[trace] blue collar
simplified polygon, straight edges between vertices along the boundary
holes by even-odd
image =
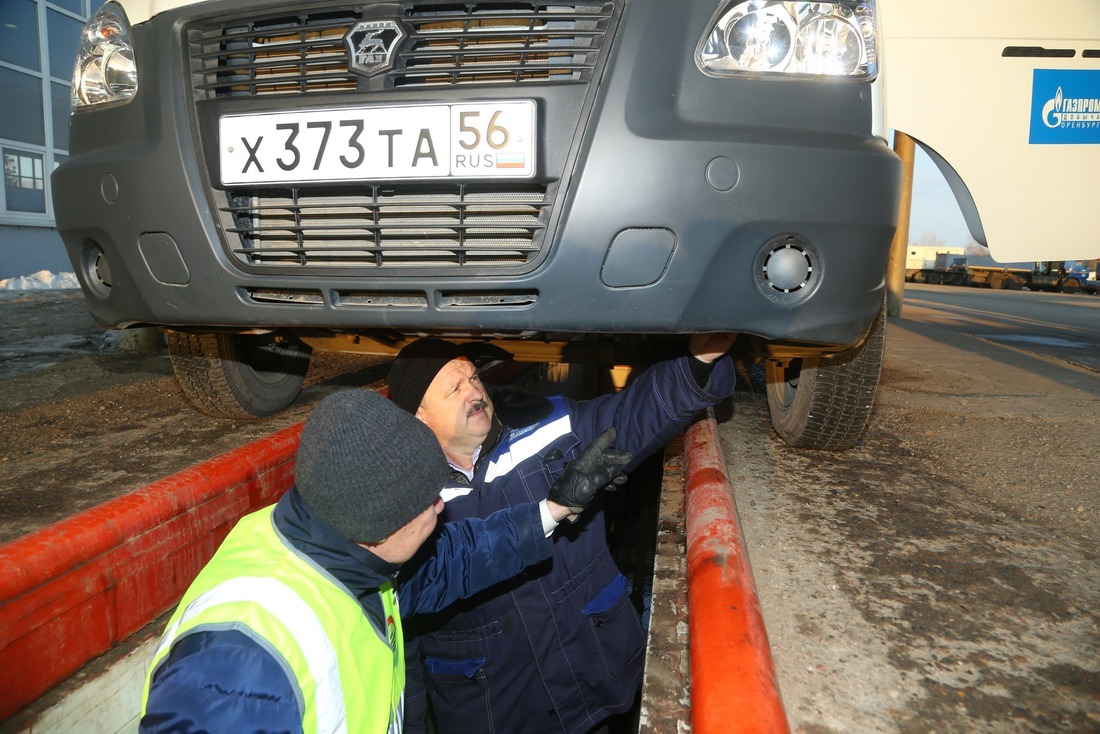
[[[400,565],[385,561],[364,548],[339,534],[311,511],[302,498],[296,487],[292,487],[276,504],[273,513],[273,520],[276,527],[293,547],[341,583],[358,598],[362,599],[363,595],[373,593],[400,569]]]

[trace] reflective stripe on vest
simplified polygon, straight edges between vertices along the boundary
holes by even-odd
[[[400,731],[403,711],[404,659],[396,596],[388,582],[380,589],[388,629],[376,630],[355,598],[288,547],[273,528],[270,507],[242,519],[193,583],[171,619],[151,665],[146,681],[143,714],[152,677],[178,638],[196,631],[236,628],[265,641],[265,647],[282,658],[281,663],[296,686],[303,715],[302,728],[308,734]]]

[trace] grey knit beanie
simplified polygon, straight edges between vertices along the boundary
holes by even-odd
[[[354,542],[371,543],[383,540],[424,511],[438,496],[450,472],[438,441],[427,426],[375,392],[364,389],[351,389],[332,394],[323,399],[313,411],[302,430],[296,461],[296,485],[307,506],[333,529]]]

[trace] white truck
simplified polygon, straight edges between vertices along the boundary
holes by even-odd
[[[965,248],[937,245],[910,245],[906,250],[905,273],[905,279],[909,282],[929,282],[930,278],[937,268],[937,257],[942,256],[963,256],[966,252]]]
[[[58,226],[94,318],[109,328],[156,325],[166,330],[177,378],[195,407],[217,417],[254,418],[280,411],[296,398],[313,349],[391,354],[419,333],[498,341],[518,354],[539,347],[538,361],[576,351],[628,360],[669,336],[726,329],[744,334],[740,353],[765,362],[773,426],[791,446],[850,448],[870,416],[883,350],[884,274],[901,201],[902,169],[887,140],[890,127],[914,138],[944,173],[975,239],[1006,261],[1043,242],[1045,256],[1076,257],[1098,228],[1100,149],[1100,4],[1092,0],[835,0],[829,3],[782,0],[595,0],[531,3],[349,0],[124,0],[106,3],[84,30],[74,80],[70,156],[52,176]]]

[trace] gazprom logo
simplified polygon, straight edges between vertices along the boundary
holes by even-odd
[[[1058,87],[1054,97],[1044,105],[1042,114],[1044,124],[1050,128],[1083,123],[1090,123],[1094,126],[1100,124],[1100,98],[1064,98],[1062,87]]]
[[[355,24],[345,35],[344,40],[348,55],[348,66],[354,72],[366,76],[392,67],[394,53],[405,36],[405,32],[395,21],[383,20],[381,21],[362,21]]]
[[[1029,142],[1033,144],[1100,144],[1100,71],[1088,70],[1037,70],[1033,72],[1032,115]]]

